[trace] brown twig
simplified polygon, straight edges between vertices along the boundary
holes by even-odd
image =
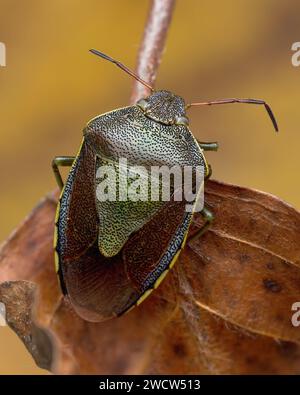
[[[173,11],[175,4],[175,0],[152,0],[145,28],[143,37],[138,54],[137,61],[136,72],[142,79],[146,81],[152,86],[154,85],[156,78],[157,71],[159,67],[166,40],[168,30],[171,20]],[[130,102],[134,103],[139,99],[148,95],[150,92],[147,88],[136,81],[134,81],[133,89]]]

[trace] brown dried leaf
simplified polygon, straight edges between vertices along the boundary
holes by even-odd
[[[291,305],[300,299],[300,214],[287,204],[272,196],[259,192],[210,180],[206,186],[206,201],[217,216],[211,229],[201,238],[187,245],[174,269],[159,288],[139,307],[122,317],[102,323],[85,322],[74,313],[67,300],[62,299],[54,270],[52,245],[55,207],[55,194],[47,196],[2,247],[0,258],[0,300],[6,304],[8,323],[23,341],[39,365],[58,373],[147,373],[300,373],[300,331],[291,324]],[[200,216],[196,216],[191,234],[201,223]]]

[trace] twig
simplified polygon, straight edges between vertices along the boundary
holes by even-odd
[[[158,68],[159,67],[166,40],[168,30],[171,20],[173,11],[175,4],[175,0],[152,0],[147,20],[141,45],[139,51],[137,59],[136,73],[143,79],[153,86],[155,82]],[[147,96],[150,92],[147,88],[136,81],[134,81],[133,89],[131,97],[131,103],[135,102],[142,97]]]

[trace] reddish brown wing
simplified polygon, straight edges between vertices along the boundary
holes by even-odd
[[[155,282],[160,276],[170,265],[176,253],[181,247],[191,219],[191,214],[185,212],[185,201],[179,202],[172,201],[166,203],[162,209],[142,228],[130,238],[124,247],[123,254],[127,274],[138,291],[141,293],[152,287]]]
[[[75,258],[63,266],[63,275],[70,299],[77,313],[87,320],[94,321],[103,321],[123,313],[136,303],[144,293],[146,289],[150,288],[163,271],[167,268],[175,254],[180,248],[192,214],[185,213],[183,202],[167,202],[163,209],[148,223],[131,237],[119,254],[112,258],[106,258],[101,255],[96,241],[82,256]]]
[[[63,276],[71,303],[78,314],[84,319],[97,322],[106,320],[120,314],[134,303],[139,298],[139,294],[134,289],[125,271],[124,263],[122,259],[121,253],[111,258],[106,258],[100,254],[97,242],[93,246],[88,249],[83,256],[75,259],[63,267]]]
[[[58,222],[58,227],[59,253],[64,260],[72,259],[76,256],[81,255],[93,242],[97,236],[98,221],[95,205],[94,180],[95,168],[95,160],[93,152],[86,143],[83,143],[81,150],[71,170],[62,195],[60,200],[60,204]]]
[[[83,143],[79,154],[70,172],[59,203],[58,210],[58,215],[56,224],[57,228],[57,239],[56,248],[59,258],[60,273],[63,265],[67,265],[71,261],[85,253],[88,247],[93,244],[97,236],[98,228],[98,219],[95,206],[94,189],[94,173],[95,165],[94,154],[87,144]]]

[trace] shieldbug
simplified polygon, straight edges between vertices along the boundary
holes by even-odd
[[[108,163],[114,167],[119,159],[125,157],[133,164],[149,166],[165,164],[196,167],[203,166],[205,179],[212,174],[202,151],[217,149],[217,143],[206,143],[197,141],[190,130],[186,110],[191,106],[233,103],[247,103],[264,105],[277,132],[278,127],[274,116],[268,104],[261,100],[253,99],[228,99],[197,103],[186,105],[182,98],[168,91],[156,91],[132,71],[121,63],[98,51],[92,49],[91,52],[113,63],[150,89],[152,93],[132,106],[117,109],[94,118],[86,124],[81,145],[76,157],[55,157],[52,163],[53,170],[59,186],[62,190],[57,209],[54,240],[56,267],[63,293],[68,296],[76,312],[86,320],[101,321],[121,315],[133,307],[140,304],[160,283],[177,259],[185,244],[193,213],[192,209],[189,213],[185,208],[185,201],[177,201],[173,197],[167,203],[160,200],[155,202],[99,201],[97,197],[97,169]],[[204,206],[201,212],[205,221],[203,226],[194,237],[199,237],[207,228],[213,219],[213,214]],[[59,166],[72,166],[64,186],[59,170]],[[192,204],[196,204],[197,196]]]

